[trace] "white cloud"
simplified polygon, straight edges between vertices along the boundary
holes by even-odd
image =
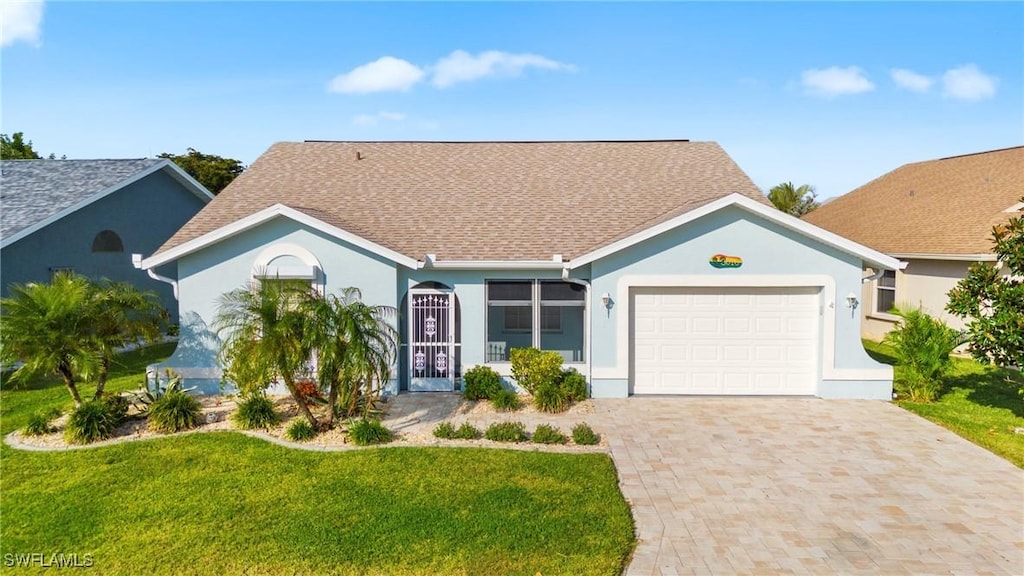
[[[39,41],[44,8],[43,0],[3,0],[0,4],[0,44],[4,47],[9,46],[20,40],[34,45],[39,45]]]
[[[963,66],[946,71],[942,76],[943,90],[943,95],[950,98],[975,101],[994,97],[999,79],[984,73],[974,64],[968,64]]]
[[[359,66],[347,73],[337,76],[328,83],[328,90],[332,92],[347,93],[366,93],[390,91],[407,91],[424,77],[425,73],[422,69],[405,60],[388,56],[384,56],[375,61]]]
[[[929,91],[935,80],[907,69],[890,69],[890,76],[895,83],[901,88],[915,92],[923,93]]]
[[[406,120],[406,114],[395,112],[382,111],[375,114],[360,114],[352,118],[352,124],[358,126],[376,126],[382,121],[400,122]]]
[[[519,76],[526,68],[536,68],[555,71],[575,71],[574,66],[558,62],[539,55],[526,53],[514,54],[498,51],[486,51],[474,56],[462,50],[456,50],[436,63],[432,68],[432,84],[439,88],[445,88],[458,83],[467,82],[490,76]]]
[[[872,91],[875,86],[865,75],[859,67],[853,66],[842,68],[833,66],[828,68],[804,70],[801,75],[801,82],[806,92],[810,94],[829,98],[841,95],[856,94]]]

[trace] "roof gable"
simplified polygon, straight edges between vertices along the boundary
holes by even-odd
[[[318,219],[409,258],[420,259],[430,252],[441,261],[549,261],[556,252],[569,260],[734,192],[766,204],[763,194],[715,142],[648,141],[644,142],[312,142],[275,144],[159,250],[158,255],[279,203],[314,216]]]
[[[0,247],[4,247],[78,210],[159,170],[163,170],[201,199],[208,201],[214,197],[203,186],[169,160],[163,159],[67,160],[5,160],[0,163],[0,203],[3,209],[0,213]]]
[[[991,228],[1009,218],[1008,208],[1018,203],[1024,194],[1024,146],[905,165],[818,208],[804,217],[806,221],[886,253],[904,256],[912,255],[979,256],[991,252]]]

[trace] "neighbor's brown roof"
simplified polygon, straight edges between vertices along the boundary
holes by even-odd
[[[415,259],[432,252],[440,260],[550,260],[557,252],[568,260],[734,192],[765,202],[763,194],[715,142],[646,141],[638,142],[288,142],[275,144],[179,231],[157,253],[163,252],[279,202]]]
[[[1011,216],[1005,210],[1019,202],[1024,193],[1024,146],[904,165],[828,203],[805,216],[804,220],[882,252],[892,254],[983,254],[991,252],[991,229]]]

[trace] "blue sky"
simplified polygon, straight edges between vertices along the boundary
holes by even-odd
[[[842,194],[908,162],[1024,144],[1024,3],[887,3],[462,4],[245,3],[5,2],[2,7],[3,27],[0,132],[23,131],[39,151],[77,158],[150,156],[193,148],[250,163],[274,142],[284,140],[510,140],[679,138],[718,141],[763,190],[782,181],[813,184],[823,198]]]

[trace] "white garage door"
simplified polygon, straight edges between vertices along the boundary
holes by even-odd
[[[631,294],[632,381],[634,394],[689,394],[812,395],[816,391],[818,358],[820,289],[816,287],[800,288],[717,288],[637,288]]]

